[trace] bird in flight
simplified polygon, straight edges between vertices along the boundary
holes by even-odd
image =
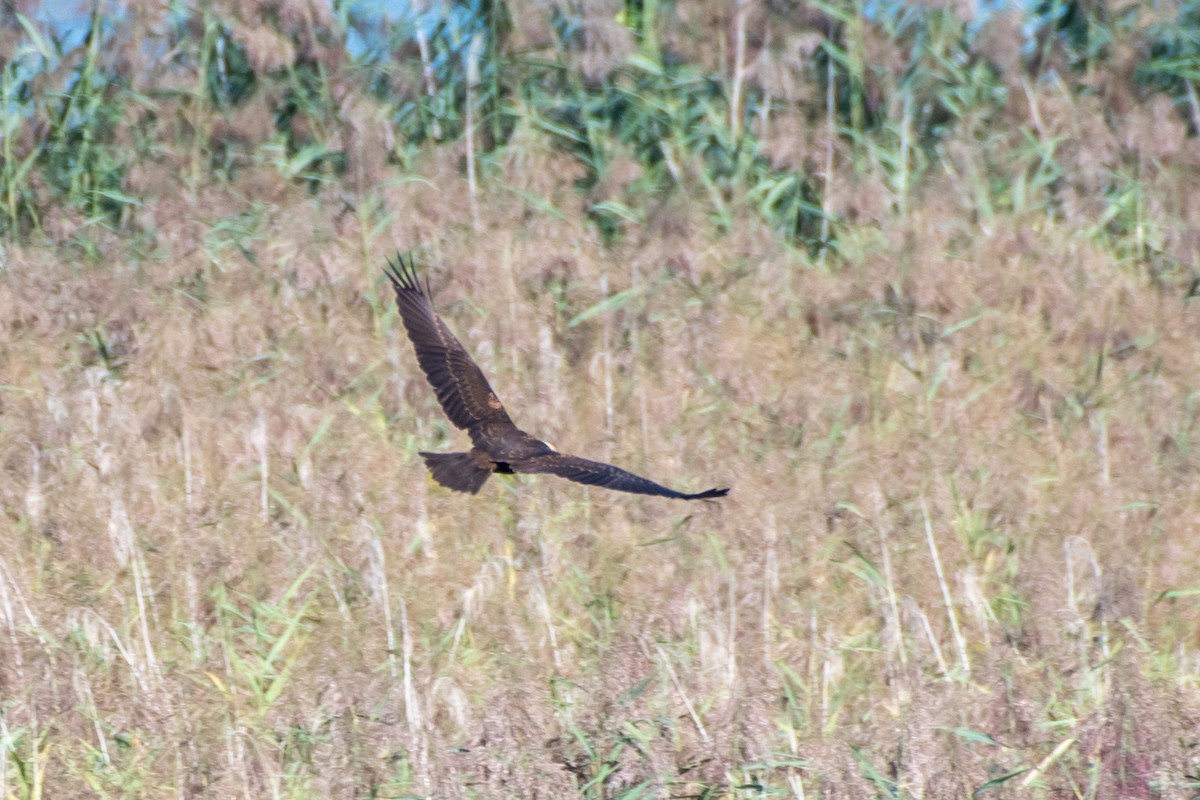
[[[395,292],[397,307],[422,368],[450,422],[469,433],[473,446],[470,451],[455,453],[420,453],[436,481],[446,488],[475,495],[493,472],[504,474],[523,473],[549,473],[581,483],[620,491],[688,500],[707,499],[725,496],[729,488],[713,489],[696,493],[679,492],[611,465],[561,453],[516,426],[477,365],[433,308],[427,283],[423,292],[412,264],[397,256],[398,265],[388,261],[387,275]]]

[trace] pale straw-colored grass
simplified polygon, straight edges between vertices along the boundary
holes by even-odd
[[[1182,257],[1197,228],[1193,170],[1147,167],[1141,190],[1156,227],[1136,243],[1097,224],[1090,205],[979,207],[985,142],[950,142],[942,170],[892,196],[875,152],[824,197],[843,218],[836,249],[805,256],[734,198],[720,208],[724,233],[695,197],[656,198],[606,247],[574,186],[580,165],[521,126],[504,155],[459,168],[461,149],[428,147],[407,171],[390,163],[348,195],[291,181],[286,153],[264,146],[230,179],[150,180],[190,169],[192,151],[143,165],[144,195],[126,223],[136,238],[63,214],[45,222],[52,244],[7,244],[0,295],[0,797],[760,797],[946,797],[1191,796],[1197,775],[1200,484],[1196,483],[1200,356],[1186,268],[1149,275],[1140,256],[1148,240]],[[518,423],[567,451],[612,461],[684,490],[732,486],[722,502],[689,504],[606,492],[544,477],[494,477],[475,498],[447,492],[430,481],[416,452],[466,447],[434,402],[394,312],[380,268],[396,248],[413,249],[440,313],[479,362]],[[1033,95],[1044,134],[1101,123],[1039,86]]]

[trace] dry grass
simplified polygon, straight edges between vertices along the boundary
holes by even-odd
[[[1200,487],[1200,362],[1195,295],[1197,139],[1152,101],[1115,118],[1046,84],[1017,93],[1002,112],[1031,136],[951,136],[919,184],[901,184],[871,143],[817,142],[823,129],[776,121],[782,163],[806,148],[840,159],[826,200],[841,216],[837,257],[799,254],[734,197],[715,225],[702,191],[646,200],[609,248],[587,219],[591,200],[635,201],[641,166],[618,153],[588,200],[575,190],[581,167],[530,125],[482,164],[478,197],[470,195],[458,142],[416,151],[409,169],[384,161],[385,127],[370,100],[357,99],[345,185],[303,186],[277,144],[261,142],[272,128],[261,107],[198,130],[231,151],[227,176],[197,176],[203,137],[137,162],[122,186],[137,197],[115,230],[64,205],[38,217],[46,244],[6,243],[0,268],[0,799],[92,797],[895,797],[1196,798],[1200,789]],[[568,451],[610,460],[682,489],[733,486],[721,503],[690,504],[601,492],[549,478],[493,478],[476,498],[449,493],[429,481],[416,450],[461,447],[424,381],[386,292],[380,268],[395,248],[416,248],[441,313],[482,365],[519,424]],[[1013,158],[1012,185],[986,186],[992,161]],[[1170,150],[1136,150],[1148,130],[1170,132]]]
[[[380,196],[394,221],[365,243],[351,214],[282,186],[271,203],[246,203],[237,185],[155,201],[153,245],[141,250],[110,241],[105,262],[77,258],[70,248],[9,247],[0,289],[4,535],[0,539],[0,611],[4,797],[57,796],[757,796],[765,787],[794,797],[961,796],[1017,770],[992,796],[1188,796],[1197,756],[1196,454],[1197,388],[1196,308],[1069,228],[1011,218],[971,236],[966,210],[946,204],[846,236],[853,260],[828,273],[781,248],[748,215],[733,236],[716,236],[686,209],[621,252],[605,253],[581,223],[515,207],[499,179],[482,205],[483,229],[470,235],[461,179],[430,163],[424,177]],[[522,423],[568,449],[611,459],[689,489],[731,483],[727,501],[700,506],[598,492],[550,479],[495,479],[474,499],[431,485],[414,450],[461,442],[436,408],[384,293],[379,268],[393,243],[422,247],[438,305]],[[571,326],[571,319],[636,281],[636,299]]]

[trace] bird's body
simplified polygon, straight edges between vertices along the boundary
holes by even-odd
[[[466,453],[420,453],[436,481],[449,489],[476,494],[492,473],[550,473],[581,483],[622,491],[684,499],[706,499],[725,496],[729,489],[714,489],[697,493],[681,493],[608,464],[559,453],[546,443],[516,427],[483,374],[433,309],[427,290],[423,293],[412,266],[398,258],[398,266],[389,263],[388,275],[396,295],[397,306],[419,362],[449,420],[469,433],[474,447]]]

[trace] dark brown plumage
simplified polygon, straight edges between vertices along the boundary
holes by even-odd
[[[449,489],[476,494],[492,473],[550,473],[581,483],[622,491],[690,500],[724,497],[729,489],[712,489],[697,493],[681,493],[611,465],[556,452],[552,447],[516,427],[476,363],[433,310],[427,286],[423,293],[412,266],[398,256],[396,265],[389,261],[386,273],[395,292],[398,309],[421,366],[450,422],[469,433],[474,448],[464,453],[420,453],[436,481]]]

